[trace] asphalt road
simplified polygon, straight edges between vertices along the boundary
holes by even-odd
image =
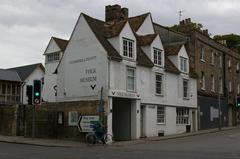
[[[154,159],[158,158],[165,159],[240,159],[240,129],[233,130],[225,131],[220,132],[188,137],[182,138],[158,141],[154,141],[133,145],[132,144],[121,146],[110,146],[78,147],[70,148],[48,147],[26,145],[18,144],[0,143],[0,159],[94,159],[92,158],[101,159]]]

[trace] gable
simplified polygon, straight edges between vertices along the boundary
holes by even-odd
[[[140,35],[153,34],[155,33],[154,30],[152,19],[150,12],[147,17],[146,17],[144,21],[137,31],[136,33]]]
[[[183,57],[188,59],[189,58],[185,47],[183,44],[178,54],[179,57]]]
[[[60,47],[58,45],[52,37],[49,42],[47,47],[44,52],[44,55],[51,53],[57,52],[61,51]]]

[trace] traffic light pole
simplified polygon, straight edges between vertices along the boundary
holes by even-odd
[[[36,113],[35,108],[35,104],[33,104],[33,113],[32,111],[33,115],[32,118],[33,116],[32,121],[32,140],[34,140],[35,136],[35,115]]]

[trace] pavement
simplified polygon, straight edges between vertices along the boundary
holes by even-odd
[[[32,145],[48,147],[85,147],[87,146],[85,143],[81,142],[66,140],[51,139],[47,139],[35,138],[35,139],[23,137],[21,136],[8,136],[0,135],[0,142],[10,143],[21,144]],[[160,137],[153,137],[137,139],[138,140],[125,141],[115,142],[110,145],[111,146],[117,146],[115,147],[123,146],[141,144],[145,144],[143,143],[150,142],[164,140],[168,140],[172,139],[181,138],[192,136],[201,135],[210,133],[214,133],[219,132],[219,129],[217,128],[215,129],[201,130],[196,132],[186,133],[173,135],[169,135]],[[240,127],[224,127],[220,130],[223,131],[224,131],[236,129],[240,129]]]

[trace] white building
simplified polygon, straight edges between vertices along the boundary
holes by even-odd
[[[197,92],[195,75],[188,66],[189,58],[184,45],[171,45],[163,47],[159,34],[154,29],[151,14],[149,13],[134,17],[128,17],[128,9],[122,8],[118,5],[106,6],[106,21],[97,20],[81,13],[72,33],[58,67],[57,68],[57,101],[100,100],[101,88],[103,88],[103,98],[107,106],[105,110],[107,118],[108,132],[113,134],[115,139],[120,140],[125,140],[136,139],[142,136],[148,137],[153,136],[173,134],[197,130]]]
[[[21,95],[20,100],[22,104],[28,104],[28,98],[26,93],[27,91],[27,86],[33,86],[33,81],[36,80],[40,80],[42,81],[44,77],[45,70],[44,66],[40,63],[35,63],[37,64],[34,64],[23,66],[12,68],[8,69],[11,70],[16,71],[22,82],[21,91]]]
[[[55,38],[57,37],[52,37],[49,42],[47,47],[44,53],[45,57],[45,67],[46,69],[44,77],[45,81],[46,81],[43,88],[43,100],[47,102],[56,102],[56,98],[57,94],[56,89],[57,91],[57,75],[58,74],[54,73],[57,67],[65,49],[67,45],[68,41],[63,39]]]

